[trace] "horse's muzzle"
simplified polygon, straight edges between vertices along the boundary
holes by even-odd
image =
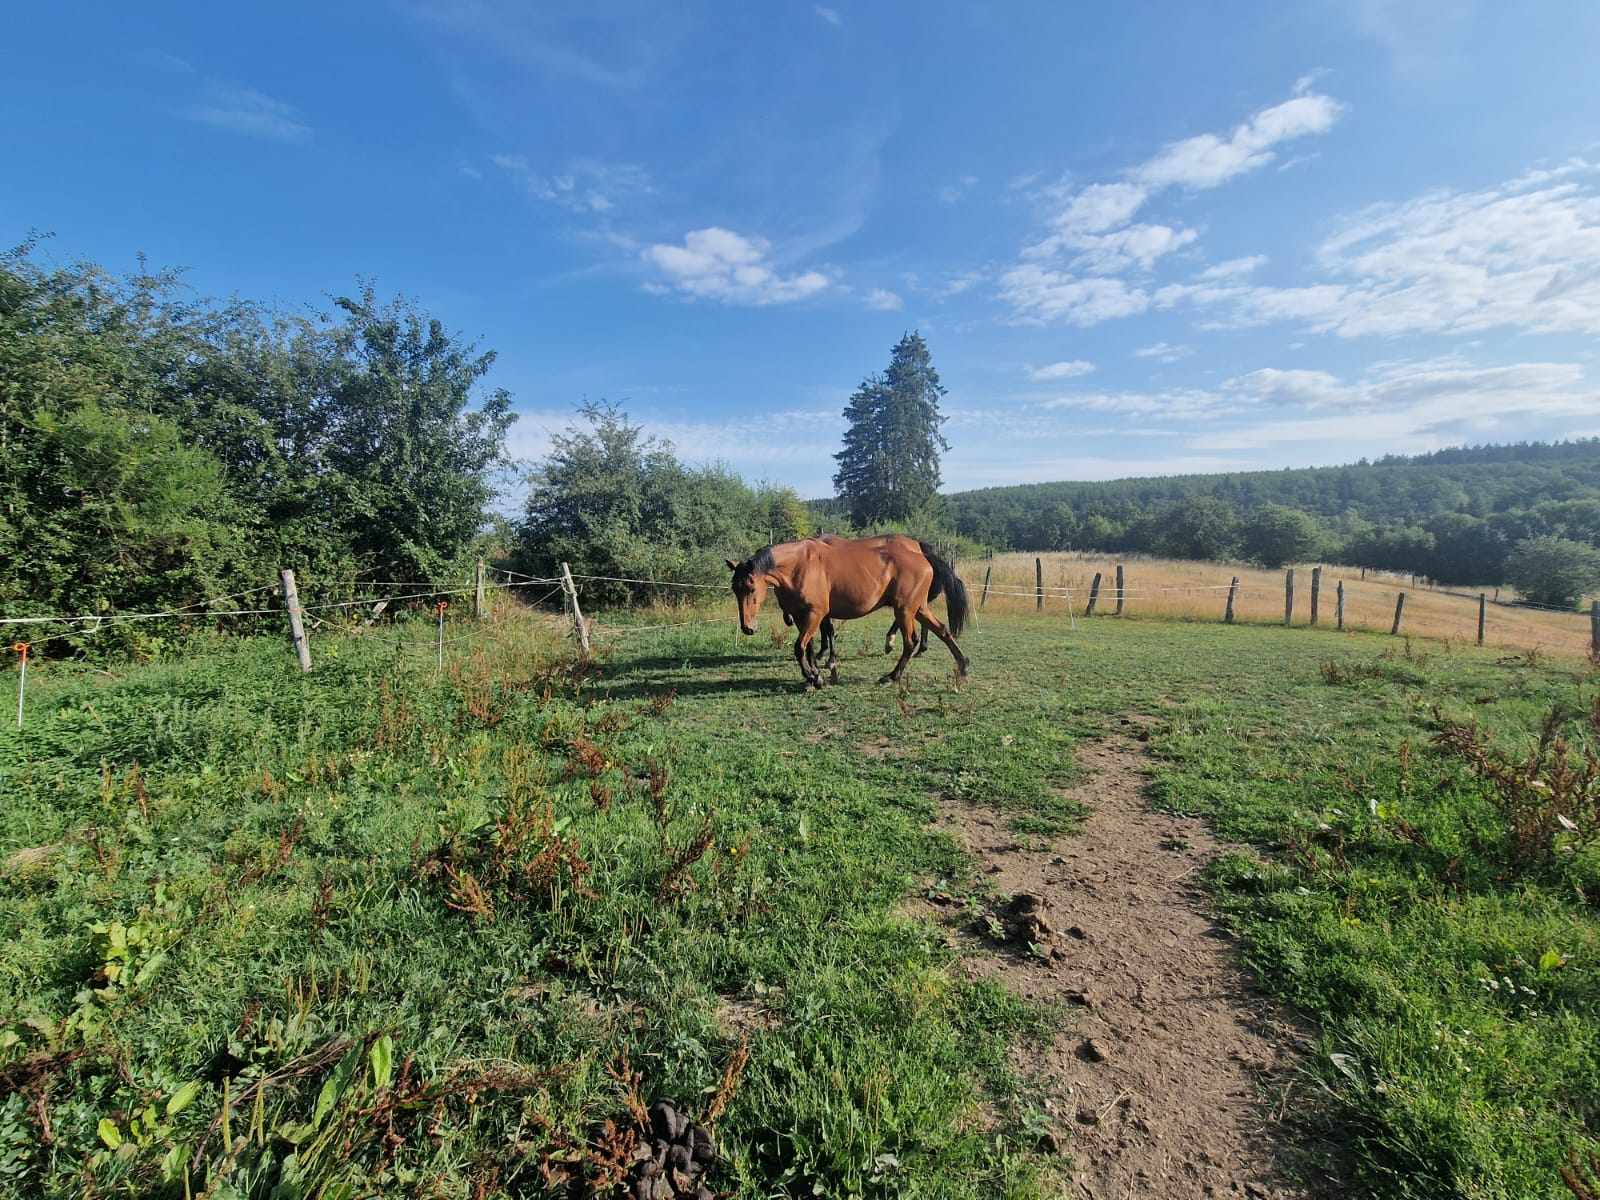
[[[741,631],[746,635],[753,635],[757,632],[757,628],[755,624],[747,624],[741,620],[740,625]]]

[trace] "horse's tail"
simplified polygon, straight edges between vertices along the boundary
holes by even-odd
[[[970,603],[965,585],[948,562],[941,558],[927,542],[919,542],[920,549],[934,570],[934,581],[928,596],[930,601],[942,592],[946,597],[948,613],[948,627],[952,637],[959,637],[967,622],[970,612]]]

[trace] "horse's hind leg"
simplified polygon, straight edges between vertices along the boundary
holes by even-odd
[[[969,662],[958,646],[954,638],[940,621],[935,617],[930,609],[924,607],[916,615],[923,628],[923,637],[925,641],[926,633],[930,630],[946,644],[956,661],[959,675],[964,676],[968,673]]]
[[[900,657],[893,669],[879,679],[879,683],[898,682],[908,662],[913,655],[916,639],[916,626],[912,608],[896,609],[896,621],[902,635],[903,643]]]
[[[886,629],[884,654],[887,655],[893,652],[892,640],[894,635],[899,628],[899,619],[897,615],[891,621],[890,626]]]

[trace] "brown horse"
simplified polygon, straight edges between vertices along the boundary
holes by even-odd
[[[820,626],[819,635],[810,652],[813,664],[817,663],[818,651],[823,661],[821,665],[831,670],[837,682],[837,661],[835,630],[832,620],[826,617]],[[916,540],[900,534],[885,534],[856,539],[862,543],[877,546],[885,546],[898,541],[913,550],[921,545]],[[898,619],[893,618],[885,634],[885,655],[893,652],[892,639],[898,627]],[[919,630],[918,644],[914,656],[920,657],[928,649],[928,628],[924,627]],[[943,590],[937,572],[927,598],[930,603],[939,597]],[[831,534],[824,533],[812,536],[826,544],[850,540]],[[793,614],[785,610],[783,616],[786,625],[794,625]]]
[[[795,658],[807,683],[820,689],[823,680],[815,664],[812,644],[825,619],[856,619],[883,607],[892,607],[904,642],[900,660],[879,682],[897,682],[916,649],[918,623],[946,643],[956,661],[959,673],[965,675],[969,664],[956,642],[971,611],[965,587],[949,565],[925,543],[899,535],[858,540],[812,539],[769,546],[740,564],[728,559],[742,632],[755,634],[757,613],[770,587],[784,613],[797,627]],[[936,582],[948,600],[949,628],[939,621],[929,606],[929,596]]]

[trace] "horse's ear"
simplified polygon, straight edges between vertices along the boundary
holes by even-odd
[[[731,571],[737,571],[739,564],[731,559],[725,559],[725,563]]]

